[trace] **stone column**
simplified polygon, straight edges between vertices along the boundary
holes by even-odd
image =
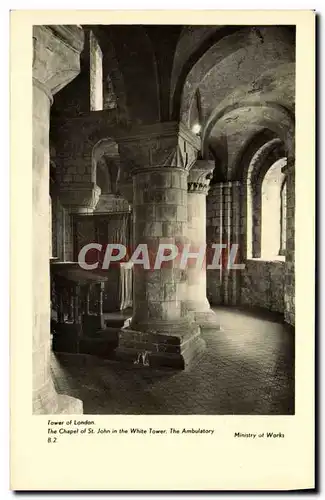
[[[188,178],[188,194],[187,198],[188,216],[187,235],[192,253],[198,253],[202,247],[206,249],[206,196],[208,192],[210,181],[215,164],[214,161],[204,160],[197,160],[191,169]],[[201,327],[218,328],[217,318],[214,312],[210,309],[210,305],[207,298],[206,267],[210,260],[210,253],[207,248],[207,257],[201,265],[198,260],[193,259],[188,268],[187,308],[194,313],[195,320]]]
[[[223,198],[222,183],[217,183],[210,187],[207,199],[207,218],[206,237],[208,248],[213,244],[222,244],[223,207]],[[208,299],[212,305],[218,305],[223,304],[222,287],[223,270],[221,264],[219,269],[207,269],[207,293]]]
[[[212,243],[219,243],[227,246],[222,252],[222,257],[220,260],[220,269],[213,270],[208,270],[208,295],[212,304],[235,305],[239,303],[241,271],[238,269],[229,269],[228,262],[230,252],[235,250],[233,244],[238,244],[238,250],[234,264],[241,264],[242,258],[240,244],[240,201],[241,183],[236,181],[218,183],[211,187],[208,198],[208,224],[207,228],[208,238],[208,245]]]
[[[150,270],[141,265],[134,264],[134,285],[133,314],[130,326],[123,329],[120,335],[118,356],[133,359],[136,364],[142,359],[145,364],[184,368],[194,356],[205,346],[200,336],[200,331],[187,307],[187,267],[182,269],[180,258],[163,263],[159,269],[153,269],[158,250],[160,244],[173,244],[181,250],[187,242],[187,181],[188,173],[195,160],[200,145],[198,138],[182,125],[172,122],[140,128],[126,137],[118,138],[121,160],[129,165],[133,178],[134,242],[135,248],[140,244],[147,245],[150,259]]]
[[[241,247],[241,214],[240,210],[241,196],[241,183],[238,181],[232,181],[231,186],[231,245],[238,244],[238,250],[236,256],[236,264],[241,264],[243,261],[243,250]],[[238,269],[229,270],[230,274],[229,286],[230,290],[229,294],[230,298],[230,305],[238,305],[240,298],[240,292],[242,271]]]
[[[287,204],[286,211],[286,239],[285,262],[285,273],[284,296],[285,308],[284,313],[285,321],[291,325],[295,325],[295,158],[293,157],[288,158],[286,167],[282,170],[286,175]]]
[[[33,31],[34,52],[33,63],[33,242],[33,313],[34,317],[33,338],[33,412],[39,414],[82,413],[82,402],[74,398],[57,394],[54,387],[50,372],[50,314],[49,241],[51,237],[49,230],[49,118],[52,95],[72,80],[79,73],[79,57],[83,41],[82,30],[75,27],[65,26],[46,27],[42,26],[34,26]]]
[[[223,299],[223,303],[226,305],[238,305],[240,288],[240,279],[241,271],[238,269],[229,269],[228,260],[230,253],[234,249],[233,245],[238,244],[238,250],[236,254],[236,260],[233,264],[241,264],[239,241],[240,237],[240,182],[236,181],[230,181],[228,182],[222,183],[223,199],[223,213],[222,236],[222,241],[226,246],[225,257],[223,260],[223,277],[222,281]]]

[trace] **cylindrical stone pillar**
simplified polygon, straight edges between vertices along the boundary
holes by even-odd
[[[207,298],[206,266],[209,262],[209,249],[206,249],[206,196],[208,192],[210,180],[215,165],[213,161],[205,160],[198,160],[190,171],[188,179],[188,190],[187,203],[188,207],[187,232],[188,241],[190,245],[190,249],[192,254],[203,252],[202,248],[206,250],[208,257],[200,265],[200,260],[194,259],[189,263],[188,272],[187,305],[189,310],[194,312],[195,321],[202,327],[210,327],[218,328],[217,318],[214,312],[210,309],[210,305]]]
[[[208,286],[210,299],[214,304],[235,305],[239,303],[241,271],[233,265],[240,265],[242,257],[240,245],[240,201],[241,185],[239,181],[233,181],[214,184],[209,193],[208,202],[209,217],[208,228],[209,240],[208,244],[215,243],[225,244],[220,261],[220,269],[213,269],[208,271]]]
[[[50,372],[50,287],[49,270],[50,248],[49,241],[51,237],[49,233],[49,127],[50,94],[34,79],[33,92],[33,242],[33,313],[34,317],[33,340],[33,413],[82,413],[82,402],[74,398],[58,395],[55,391]]]
[[[217,183],[210,187],[207,199],[207,226],[206,231],[208,248],[211,248],[211,244],[222,244],[223,207],[223,196],[222,183]],[[208,299],[212,305],[221,305],[223,302],[222,288],[223,266],[219,264],[219,268],[213,269],[207,269],[207,295]]]
[[[223,182],[223,213],[222,236],[222,243],[226,245],[226,250],[224,254],[227,258],[231,247],[231,241],[232,233],[231,235],[232,223],[232,211],[231,188],[231,182]],[[229,283],[230,285],[230,271],[228,267],[227,259],[223,259],[222,263],[223,269],[222,289],[223,295],[223,304],[230,305],[231,301],[230,290]]]
[[[230,244],[231,246],[228,251],[235,250],[232,245],[237,245],[237,249],[234,264],[241,264],[243,259],[242,250],[240,243],[240,213],[241,191],[241,183],[238,181],[233,181],[231,185],[231,239]],[[230,299],[229,303],[232,305],[238,305],[240,298],[241,270],[237,269],[230,269],[229,283],[230,289]]]
[[[34,26],[33,33],[34,50],[33,73],[33,177],[32,185],[33,193],[33,292],[33,412],[39,414],[82,413],[82,402],[74,398],[57,394],[50,373],[50,250],[49,177],[49,139],[50,107],[52,99],[51,92],[63,87],[76,76],[79,65],[79,54],[82,48],[82,30],[75,27],[68,27],[65,35],[55,36],[60,26],[52,27]],[[66,43],[61,42],[61,36],[68,37]],[[47,65],[44,61],[45,57],[49,57]],[[70,51],[70,43],[75,46]],[[47,52],[52,55],[46,56]]]
[[[225,259],[223,259],[222,290],[223,304],[228,305],[238,305],[240,294],[240,288],[241,270],[234,266],[241,264],[242,258],[240,244],[240,195],[241,185],[239,181],[230,181],[222,183],[223,203],[222,239],[222,243],[226,244]]]
[[[179,268],[179,258],[163,263],[159,269],[154,269],[155,260],[159,249],[159,244],[173,244],[181,250],[186,243],[187,209],[187,172],[179,168],[174,169],[165,167],[160,169],[138,171],[134,176],[134,240],[135,248],[140,244],[147,245],[150,261],[150,269],[146,270],[142,265],[135,265],[134,286],[135,290],[132,326],[143,331],[154,330],[163,332],[173,330],[189,324],[189,318],[186,305],[187,271]]]
[[[187,185],[188,173],[196,158],[200,143],[197,137],[181,123],[167,122],[131,129],[128,136],[123,134],[117,139],[120,153],[125,170],[133,180],[133,243],[139,259],[141,250],[142,263],[136,262],[133,254],[134,278],[133,315],[130,323],[126,324],[119,336],[118,356],[130,359],[139,365],[142,359],[151,366],[168,366],[176,368],[184,368],[194,356],[204,348],[204,342],[200,336],[200,329],[194,320],[194,316],[187,306],[188,267],[182,260],[183,250],[188,241],[187,234]],[[156,256],[170,256],[171,251],[174,255],[168,260],[163,259],[160,265]],[[162,245],[170,245],[169,249],[165,248],[164,255]]]
[[[147,352],[150,366],[167,366],[184,368],[193,357],[205,346],[200,336],[200,330],[187,306],[187,267],[181,268],[181,252],[187,241],[187,179],[188,173],[185,169],[164,167],[136,171],[133,177],[134,196],[133,200],[134,228],[134,249],[141,245],[148,250],[150,269],[141,264],[134,264],[134,281],[133,314],[130,326],[120,334],[120,348],[133,350],[137,356]],[[161,263],[161,267],[154,269],[160,244],[171,244],[178,248],[178,255],[175,259]],[[166,250],[166,255],[170,252]]]

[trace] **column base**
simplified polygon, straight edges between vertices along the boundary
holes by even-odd
[[[200,327],[194,323],[194,324],[187,325],[187,329],[177,330],[173,324],[170,330],[164,333],[160,332],[141,331],[125,327],[120,330],[118,347],[115,352],[118,360],[131,362],[136,366],[145,366],[154,368],[165,367],[183,370],[198,356],[205,350],[205,343],[200,334]]]
[[[199,326],[203,329],[213,329],[220,330],[220,325],[218,321],[218,317],[210,307],[208,300],[202,302],[188,301],[187,306],[190,312],[193,314],[194,320],[198,326]]]
[[[220,330],[221,328],[218,319],[217,315],[210,308],[209,310],[201,312],[195,312],[194,314],[195,322],[203,329],[211,329]]]
[[[71,396],[58,394],[55,390],[52,380],[50,379],[42,388],[33,394],[33,414],[83,414],[83,402],[80,400]]]

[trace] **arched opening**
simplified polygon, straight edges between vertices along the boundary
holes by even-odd
[[[60,263],[68,284],[60,285],[61,275],[57,264],[58,302],[54,352],[99,356],[115,362],[104,366],[113,373],[119,361],[151,367],[186,368],[196,352],[208,350],[204,365],[211,360],[211,380],[228,380],[221,341],[240,367],[247,367],[247,376],[237,412],[243,414],[243,403],[250,413],[263,412],[260,400],[279,414],[281,407],[264,392],[284,378],[289,363],[283,363],[282,343],[269,328],[273,321],[255,322],[256,307],[263,309],[260,314],[285,313],[294,298],[294,228],[289,224],[294,215],[294,185],[291,170],[281,169],[292,155],[294,100],[294,47],[282,26],[171,27],[98,25],[87,27],[87,57],[80,76],[66,98],[72,105],[57,105],[58,119],[53,125],[57,141],[56,170],[59,175],[58,189],[68,218],[63,218],[65,262]],[[174,266],[142,271],[120,261],[101,269],[107,245],[117,243],[127,247],[127,255],[133,254],[135,245],[146,244],[154,253],[165,240],[181,249],[188,241],[192,247],[207,245],[207,251],[222,245],[218,265],[192,273]],[[140,394],[132,404],[137,413],[166,408],[154,386],[150,388],[153,397],[148,403]],[[77,260],[80,248],[94,242],[97,269],[85,271]],[[110,410],[128,412],[120,397],[114,402],[114,385],[123,368],[112,381],[107,406]],[[194,394],[181,405],[189,413],[205,408],[206,403]],[[235,413],[238,385],[234,376],[234,388],[227,387],[227,413]],[[107,393],[100,393],[103,384],[99,384],[99,396],[92,398],[86,413],[98,402],[105,404]],[[209,187],[199,167],[208,169],[210,161],[215,166]],[[178,376],[159,377],[159,383],[178,384]],[[218,414],[220,396],[206,412]],[[52,188],[52,212],[59,217]],[[200,329],[212,343],[201,344]],[[66,243],[73,249],[73,257],[66,258]],[[203,381],[200,361],[193,368]],[[252,405],[252,372],[256,386]],[[60,248],[58,232],[52,248]],[[168,414],[175,403],[168,397]],[[236,316],[242,306],[250,311]],[[285,386],[279,397],[283,406]],[[94,388],[104,372],[102,366]],[[140,373],[139,386],[143,387],[143,377]],[[238,246],[230,262],[233,246]],[[84,374],[91,379],[92,369]],[[126,390],[132,394],[132,383]],[[254,320],[247,325],[249,315]]]
[[[285,218],[283,212],[283,189],[284,175],[281,170],[286,163],[286,157],[275,162],[266,173],[262,182],[261,191],[261,257],[270,260],[278,259],[281,255],[283,229],[285,232]]]
[[[280,193],[284,176],[281,171],[286,161],[284,157],[284,146],[280,139],[276,138],[270,140],[259,148],[252,157],[247,168],[246,187],[246,218],[246,255],[247,259],[258,258],[262,258],[270,260],[279,256],[280,243],[281,199]]]
[[[280,248],[279,255],[285,255],[286,249],[287,226],[287,189],[286,178],[285,178],[282,183],[280,195],[281,199],[280,222],[281,226],[280,233]]]
[[[101,190],[98,202],[95,209],[95,212],[107,213],[112,212],[130,212],[130,206],[128,201],[120,194],[118,182],[120,175],[120,160],[117,142],[110,138],[100,140],[94,147],[92,154],[92,180]]]

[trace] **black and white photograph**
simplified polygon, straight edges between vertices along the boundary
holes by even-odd
[[[165,10],[155,11],[90,10],[16,11],[11,13],[11,283],[10,488],[15,491],[193,491],[272,491],[305,490],[315,487],[315,208],[315,11],[180,11]]]
[[[35,269],[34,296],[33,413],[140,414],[293,415],[295,406],[295,26],[107,25],[34,25],[33,30],[33,265]]]

